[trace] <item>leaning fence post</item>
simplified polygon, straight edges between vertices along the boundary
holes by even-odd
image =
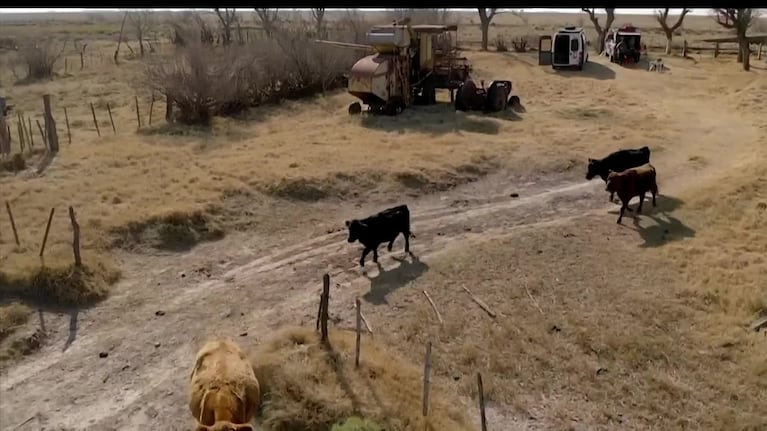
[[[106,106],[108,111],[109,116],[111,125],[113,129],[113,133],[116,134],[116,130],[111,111],[110,104],[107,102]]]
[[[20,246],[20,243],[15,223],[10,204],[6,199],[5,204],[6,204],[6,208],[10,221],[15,241],[17,246]]]
[[[152,96],[149,109],[149,114],[148,125],[151,126],[152,122],[153,109],[153,105],[155,101],[155,96],[153,92],[152,95]]]
[[[321,316],[321,342],[328,342],[328,330],[329,310],[328,312],[329,304],[329,299],[330,279],[329,274],[324,274],[323,279],[323,296]]]
[[[82,264],[80,252],[80,228],[75,216],[74,208],[71,205],[69,208],[69,215],[73,230],[73,243],[72,243],[75,262],[75,266],[79,268]]]
[[[43,95],[44,109],[44,121],[47,141],[49,150],[54,154],[59,151],[59,143],[55,119],[53,118],[50,99],[50,95]]]
[[[56,207],[52,207],[50,212],[45,231],[39,255],[39,257],[43,257],[46,244],[53,216],[54,216],[55,208]]]
[[[355,367],[359,368],[360,357],[361,341],[361,328],[362,324],[361,313],[361,302],[359,298],[356,298],[355,302],[356,308],[356,337],[355,360]]]
[[[477,372],[477,379],[479,398],[479,402],[481,421],[481,427],[482,431],[487,431],[486,415],[485,410],[485,404],[483,387],[483,383],[481,373]]]
[[[138,98],[137,96],[133,96],[135,97],[135,104],[137,119],[138,128],[140,129],[141,127],[141,120],[139,107]]]
[[[430,377],[431,363],[431,356],[432,344],[430,340],[427,344],[424,365],[423,387],[422,410],[422,414],[424,418],[425,424],[427,420],[429,405]]]
[[[68,144],[72,145],[71,144],[71,137],[70,124],[69,124],[67,108],[65,107],[64,106],[65,119],[67,130],[68,140]]]
[[[11,154],[11,144],[10,133],[6,134],[7,127],[6,126],[6,101],[4,97],[0,97],[0,154]]]
[[[95,127],[97,131],[98,136],[100,137],[100,131],[96,117],[95,110],[92,103],[90,103],[90,107],[92,112],[92,115]]]

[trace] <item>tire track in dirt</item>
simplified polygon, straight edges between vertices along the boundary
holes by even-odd
[[[231,322],[211,316],[210,311],[223,308],[235,301],[239,304],[253,304],[254,309],[243,316],[242,322],[251,333],[262,334],[285,324],[300,324],[296,319],[311,317],[320,288],[319,280],[324,271],[332,274],[334,300],[340,313],[360,291],[347,287],[376,276],[377,269],[361,274],[358,267],[359,249],[345,242],[345,232],[335,232],[280,249],[225,272],[219,278],[194,283],[157,305],[150,300],[138,309],[122,309],[123,304],[106,302],[103,307],[124,320],[89,329],[65,352],[48,349],[28,359],[29,362],[9,371],[0,384],[3,399],[12,401],[4,403],[1,414],[3,427],[21,422],[39,410],[50,415],[45,424],[68,428],[86,425],[95,429],[106,429],[130,422],[132,428],[146,419],[146,425],[158,426],[160,418],[185,417],[186,366],[193,347],[188,335],[233,331]],[[434,207],[413,214],[413,229],[419,235],[413,242],[413,250],[421,260],[438,252],[451,242],[480,235],[485,231],[500,231],[552,221],[576,211],[578,215],[594,206],[594,183],[581,182],[544,190],[516,200],[507,195],[492,197],[489,202],[468,208]],[[401,253],[402,239],[398,240],[392,253],[381,252],[380,259],[384,271],[391,271],[401,264],[393,258]],[[109,357],[115,370],[106,370],[95,349],[113,339],[116,346]],[[138,411],[156,404],[165,404],[168,415],[138,415]],[[152,315],[154,307],[162,309],[175,320],[158,321],[145,317]],[[44,399],[33,387],[47,384]],[[165,340],[160,350],[152,346],[153,340]],[[118,368],[121,361],[128,364],[128,371]],[[170,396],[173,403],[156,403]],[[124,301],[130,295],[118,295]],[[32,422],[29,429],[40,427]]]

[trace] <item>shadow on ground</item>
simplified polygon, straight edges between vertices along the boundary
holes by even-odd
[[[615,71],[609,67],[600,63],[590,61],[585,63],[582,70],[559,69],[554,72],[559,76],[566,77],[585,77],[600,80],[608,80],[615,79]]]
[[[500,127],[498,123],[489,118],[483,118],[482,112],[470,113],[456,112],[454,106],[447,102],[440,102],[434,105],[426,106],[416,105],[408,108],[397,116],[375,115],[367,113],[363,113],[360,120],[362,126],[368,128],[389,131],[397,131],[401,133],[411,131],[430,134],[437,136],[461,131],[493,135],[499,133]],[[509,110],[497,115],[507,115],[509,119],[520,119],[513,111]]]
[[[627,217],[632,218],[633,229],[638,232],[644,241],[641,247],[659,247],[676,240],[694,237],[696,231],[677,218],[670,214],[683,205],[683,201],[673,196],[658,195],[656,201],[658,207],[652,207],[651,197],[646,197],[643,207],[643,213],[638,215],[635,213],[639,203],[628,205],[634,212],[627,212],[624,216],[624,223]],[[653,223],[645,223],[648,218]],[[619,210],[609,211],[618,214]]]
[[[419,260],[417,256],[411,254],[410,259],[393,257],[391,258],[401,263],[399,266],[388,271],[384,271],[379,264],[379,275],[373,278],[368,277],[371,283],[370,291],[366,293],[363,297],[367,302],[376,305],[388,304],[386,297],[391,293],[424,274],[430,268],[426,264]]]

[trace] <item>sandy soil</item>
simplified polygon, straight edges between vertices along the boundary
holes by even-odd
[[[403,258],[401,239],[392,253],[381,251],[381,269],[369,262],[363,271],[357,266],[359,247],[345,243],[342,219],[364,214],[386,205],[382,203],[355,208],[349,203],[327,210],[335,217],[322,224],[300,227],[279,237],[236,234],[216,243],[204,244],[185,254],[121,255],[124,277],[108,300],[91,309],[64,314],[41,313],[51,339],[43,349],[3,374],[0,384],[0,423],[4,431],[28,420],[20,429],[184,429],[193,424],[186,408],[186,384],[191,361],[201,342],[210,335],[230,335],[245,343],[257,343],[270,331],[287,323],[313,325],[323,272],[330,273],[332,286],[331,313],[337,326],[351,325],[354,297],[362,296],[365,308],[387,307],[387,286],[407,284],[428,269],[428,262],[452,243],[510,233],[521,226],[542,228],[588,214],[612,225],[617,206],[608,202],[603,183],[584,181],[584,169],[524,182],[510,182],[511,173],[501,173],[445,193],[405,200],[411,208],[414,238],[411,244],[417,259]],[[667,137],[668,143],[653,149],[653,163],[658,168],[661,194],[671,196],[693,186],[704,177],[721,173],[741,155],[734,151],[721,151],[721,142],[754,143],[760,134],[749,121],[711,101],[711,91],[680,91],[663,75],[650,79],[646,71],[621,69],[601,61],[596,67],[611,70],[617,79],[613,82],[649,114],[685,132]],[[688,77],[702,74],[678,61],[670,73]],[[501,410],[488,415],[493,429],[502,429],[506,418]],[[605,132],[604,139],[613,141],[612,148],[623,147],[622,137]],[[374,329],[384,327],[388,321],[370,321]],[[600,92],[595,80],[591,92]],[[641,131],[653,128],[645,121]],[[643,136],[632,136],[631,141],[641,141]],[[528,122],[535,114],[527,112]]]

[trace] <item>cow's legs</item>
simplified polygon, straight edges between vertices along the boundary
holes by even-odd
[[[405,232],[403,232],[403,234],[405,238],[405,251],[406,253],[410,253],[409,240],[410,235],[410,231],[409,230]]]
[[[652,191],[651,189],[652,199],[652,203],[655,208],[657,206],[656,201],[657,189],[653,189]]]
[[[639,205],[637,211],[638,214],[641,214],[642,210],[643,203],[645,198],[645,193],[641,193],[639,196],[640,200],[639,201]]]
[[[622,207],[621,205],[620,213],[619,217],[617,221],[618,224],[621,224],[622,218],[624,214],[624,210],[628,207],[627,206],[625,202],[622,202]]]
[[[372,250],[369,248],[365,248],[362,253],[362,255],[359,262],[361,267],[364,267],[364,262],[366,257],[369,253]]]
[[[373,261],[374,263],[378,263],[378,256],[377,247],[372,249],[373,253]]]
[[[614,202],[614,192],[611,192],[610,197],[609,199],[611,203]]]

